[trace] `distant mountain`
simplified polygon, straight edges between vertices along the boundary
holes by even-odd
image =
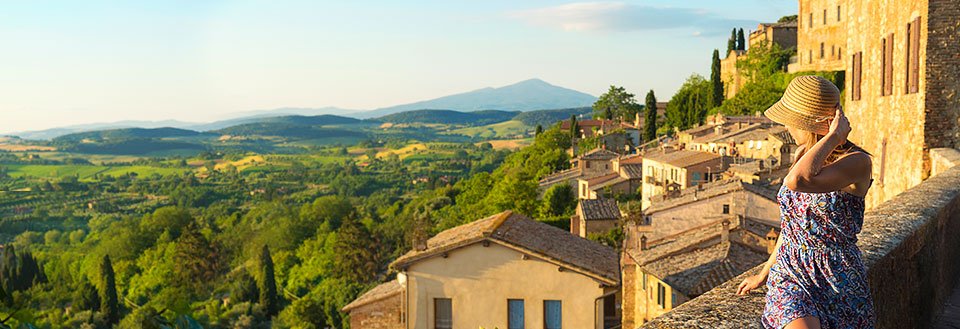
[[[361,118],[374,118],[405,111],[425,109],[446,109],[460,111],[495,110],[508,111],[526,111],[544,109],[567,108],[589,106],[596,100],[594,96],[574,90],[556,86],[538,79],[533,79],[498,88],[485,88],[477,90],[414,103],[382,108],[370,111],[354,113],[350,116]]]
[[[111,129],[134,128],[149,128],[172,127],[182,128],[197,124],[174,120],[152,121],[143,121],[128,120],[106,123],[97,123],[74,125],[35,131],[16,132],[10,134],[24,139],[39,140],[49,140],[61,136],[75,133]]]
[[[69,134],[57,137],[52,140],[55,142],[78,142],[86,140],[101,141],[132,139],[151,139],[181,137],[190,137],[204,135],[204,133],[191,130],[167,127],[161,128],[127,128],[92,131]]]
[[[468,112],[463,112],[451,110],[439,110],[427,109],[421,110],[407,111],[388,115],[374,119],[381,122],[400,124],[418,123],[433,124],[453,124],[476,125],[486,125],[510,120],[522,112],[514,111],[509,112],[505,111],[491,110]]]
[[[334,107],[310,108],[302,108],[288,107],[286,108],[281,108],[265,110],[258,110],[239,112],[226,116],[226,117],[230,119],[249,118],[268,117],[296,115],[303,116],[332,115],[340,115],[340,116],[353,114],[361,111]]]

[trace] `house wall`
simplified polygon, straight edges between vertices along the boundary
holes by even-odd
[[[628,281],[624,280],[623,307],[623,328],[633,328],[665,313],[690,299],[656,277],[644,272],[641,267],[632,264],[623,267],[623,277],[631,276],[630,286],[625,285]],[[657,290],[659,285],[663,285],[665,289],[665,308],[657,303]],[[646,277],[646,284],[643,283]]]
[[[853,128],[848,138],[873,154],[873,174],[874,182],[867,198],[867,206],[871,208],[920,183],[928,174],[928,163],[926,153],[928,145],[946,137],[935,131],[927,132],[924,127],[938,124],[929,120],[942,120],[939,114],[926,107],[928,82],[930,78],[926,65],[926,58],[931,46],[927,41],[928,29],[921,29],[920,40],[920,55],[919,92],[906,94],[906,24],[919,15],[922,27],[928,25],[927,1],[907,1],[878,0],[866,2],[849,1],[850,24],[847,42],[849,50],[844,53],[845,61],[852,61],[854,53],[862,51],[861,100],[852,100],[853,75],[850,69],[846,75],[845,111]],[[882,38],[894,33],[893,70],[893,89],[891,95],[882,96]],[[950,44],[954,58],[957,52],[957,39]],[[941,79],[952,79],[955,87],[957,77],[935,77]],[[956,25],[957,16],[955,12],[951,25]],[[954,74],[960,72],[955,66]],[[953,113],[958,111],[954,104]],[[951,124],[956,127],[955,119]],[[937,111],[946,110],[938,107]]]
[[[661,236],[678,233],[716,220],[716,216],[723,215],[723,205],[729,205],[731,215],[737,215],[764,220],[772,226],[779,226],[779,218],[780,212],[778,203],[750,192],[741,190],[705,199],[649,214],[654,232]]]
[[[738,51],[731,50],[721,62],[721,80],[723,83],[725,99],[729,99],[734,97],[738,91],[742,88],[746,81],[742,76],[736,66],[736,62],[745,55],[738,55]]]
[[[845,69],[845,60],[852,52],[847,50],[847,17],[857,17],[848,12],[847,0],[799,0],[797,44],[797,62],[788,66],[788,72],[815,71],[841,71]],[[839,5],[841,13],[839,22],[836,14]],[[821,44],[825,45],[823,55],[821,57]],[[826,10],[826,24],[824,24],[824,10]],[[877,6],[871,2],[870,6]]]
[[[581,232],[580,236],[585,237],[591,233],[605,233],[618,226],[620,221],[617,219],[605,219],[603,220],[587,220],[581,221]]]
[[[571,270],[558,271],[558,266],[536,258],[522,259],[523,254],[513,249],[491,242],[487,248],[478,243],[449,252],[447,258],[437,256],[414,263],[406,271],[408,278],[409,328],[433,329],[433,298],[452,298],[454,328],[507,328],[507,299],[523,299],[525,303],[525,323],[527,328],[537,328],[543,325],[543,300],[561,300],[563,325],[567,328],[597,328],[603,312],[596,300],[606,292],[612,292],[617,288],[603,288],[597,280]]]
[[[772,42],[780,46],[781,49],[795,48],[797,45],[797,28],[793,27],[779,27],[769,26],[762,30],[750,33],[748,44],[750,48],[757,46],[762,43]]]
[[[580,159],[578,165],[582,174],[582,178],[587,179],[605,175],[613,173],[613,167],[609,160],[586,160]]]
[[[398,294],[355,308],[350,311],[350,327],[356,329],[401,329],[405,328],[402,318],[401,310],[402,294]]]

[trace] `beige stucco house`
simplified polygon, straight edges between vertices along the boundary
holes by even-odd
[[[619,262],[617,253],[613,249],[518,214],[507,211],[441,232],[416,249],[409,251],[390,265],[398,273],[396,279],[372,290],[343,309],[351,313],[351,328],[405,328],[409,329],[476,328],[515,328],[518,323],[524,328],[612,328],[619,325]],[[394,327],[382,326],[378,323],[355,321],[355,313],[365,320],[378,303],[383,303],[383,318],[396,319],[400,323]],[[390,308],[391,296],[398,296],[399,309]],[[387,297],[367,296],[372,293]]]

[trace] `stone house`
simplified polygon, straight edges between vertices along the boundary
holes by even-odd
[[[790,22],[776,23],[762,23],[758,24],[757,29],[750,32],[748,39],[748,44],[750,48],[764,44],[770,45],[774,44],[778,45],[781,49],[797,48],[798,24],[795,20]]]
[[[720,71],[724,89],[724,95],[725,99],[733,98],[746,82],[746,80],[739,71],[736,65],[737,61],[746,56],[747,52],[746,50],[738,50],[734,49],[729,51],[725,58],[721,59],[721,63]]]
[[[712,181],[714,177],[719,177],[729,163],[724,157],[713,153],[665,147],[659,150],[643,154],[642,172],[643,176],[641,197],[643,209],[649,207],[651,198],[655,195],[677,193],[682,189],[701,183]]]
[[[779,226],[779,219],[780,211],[777,196],[778,191],[776,187],[748,184],[736,178],[732,178],[699,185],[685,189],[672,197],[656,196],[651,199],[652,205],[643,211],[644,220],[649,226],[649,232],[644,233],[648,238],[653,239],[678,233],[703,224],[712,217],[721,216],[738,216],[744,218],[749,218],[773,226]]]
[[[617,251],[598,243],[575,236],[566,231],[508,211],[440,232],[389,265],[398,273],[395,281],[400,288],[388,283],[383,292],[372,290],[348,305],[353,328],[379,328],[373,325],[365,326],[353,317],[371,319],[359,313],[373,314],[375,308],[382,319],[399,319],[401,328],[506,328],[523,327],[610,328],[619,327],[619,265]],[[389,304],[394,302],[392,289],[399,290],[399,310]]]
[[[819,71],[844,71],[846,54],[853,53],[846,49],[848,31],[847,27],[849,14],[849,0],[800,0],[799,5],[797,37],[797,54],[788,66],[788,72]],[[874,2],[871,7],[878,6]]]
[[[650,240],[632,225],[627,226],[624,247],[621,257],[623,286],[622,323],[624,328],[634,328],[660,315],[765,261],[769,256],[769,251],[776,242],[778,231],[773,227],[746,219],[728,216],[720,216],[705,224],[655,241]]]
[[[375,329],[406,329],[403,304],[404,300],[404,294],[403,284],[395,279],[379,285],[368,291],[347,305],[342,308],[342,311],[350,314],[350,322],[351,328]]]
[[[574,214],[570,219],[570,229],[572,234],[585,238],[591,233],[605,233],[616,227],[620,226],[622,215],[620,211],[616,200],[612,199],[584,199],[579,201]]]

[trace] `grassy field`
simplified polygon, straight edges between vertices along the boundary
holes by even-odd
[[[524,135],[534,129],[517,120],[509,121],[483,126],[458,129],[450,131],[449,134],[457,134],[474,137],[491,139],[498,138],[512,137],[518,135]]]
[[[533,144],[533,138],[526,138],[522,139],[518,139],[496,140],[492,140],[485,142],[479,142],[474,145],[479,145],[485,143],[490,143],[494,149],[512,149],[510,150],[521,148]]]
[[[2,165],[7,171],[8,175],[15,177],[30,176],[44,178],[60,178],[68,176],[78,176],[81,180],[89,179],[98,174],[114,176],[122,175],[133,172],[141,176],[147,176],[157,173],[163,175],[184,172],[188,169],[180,168],[166,168],[146,166],[126,166],[72,165]]]
[[[233,165],[237,170],[242,171],[250,167],[265,164],[266,162],[263,156],[257,155],[251,155],[236,161],[228,161],[221,163],[216,164],[215,167],[216,170],[221,170],[225,169],[229,165]]]

